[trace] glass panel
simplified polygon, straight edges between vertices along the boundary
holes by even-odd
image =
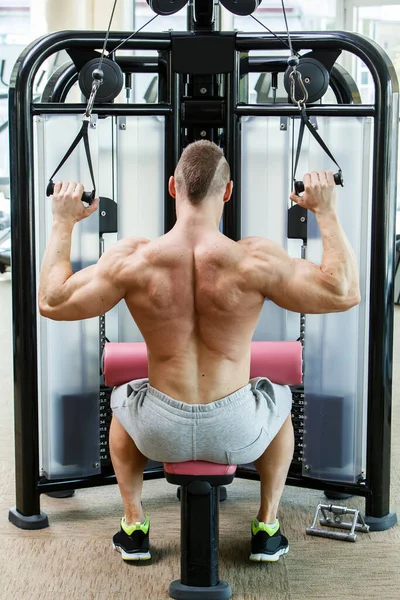
[[[41,466],[45,475],[50,479],[93,475],[99,472],[99,322],[97,318],[74,322],[52,321],[38,315],[38,347],[39,413],[41,444]],[[37,281],[42,257],[52,226],[51,200],[44,195],[48,179],[67,150],[67,146],[81,127],[81,116],[48,116],[34,119],[35,147],[35,184]],[[75,226],[72,240],[71,259],[74,272],[96,262],[99,254],[98,212]],[[91,185],[83,145],[80,144],[57,176],[61,180],[83,181],[86,190],[91,190]],[[94,168],[97,175],[97,131],[93,129],[89,133]]]
[[[289,119],[281,119],[277,117],[247,117],[242,119],[242,237],[259,236],[270,239],[282,246],[294,256],[301,257],[301,242],[292,240],[289,248],[287,237],[287,217],[289,205],[290,161],[291,128]],[[254,340],[278,340],[298,339],[300,330],[299,315],[290,314],[267,299],[254,335]]]
[[[372,120],[368,118],[325,118],[317,119],[319,132],[340,164],[344,166],[345,187],[339,190],[337,209],[340,219],[356,255],[360,274],[361,304],[347,312],[322,315],[307,315],[306,323],[304,388],[305,392],[304,476],[337,481],[356,481],[364,466],[365,442],[365,423],[367,392],[367,362],[369,319],[369,283],[370,239]],[[329,160],[314,141],[307,137],[304,141],[304,148],[299,174],[305,171],[332,168]],[[309,213],[307,258],[319,265],[322,259],[322,246],[319,232],[314,215]]]
[[[121,200],[118,204],[118,239],[135,236],[154,239],[164,233],[164,143],[165,121],[162,117],[143,116],[141,117],[127,117],[124,121],[125,128],[121,128],[121,119],[117,124],[117,151],[118,159],[117,168],[118,196]],[[119,332],[118,341],[144,341],[124,302],[118,305],[119,317]]]

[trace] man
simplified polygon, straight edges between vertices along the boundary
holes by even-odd
[[[294,439],[291,418],[291,396],[289,388],[272,384],[263,378],[249,382],[250,342],[266,297],[283,308],[300,313],[322,313],[348,310],[360,302],[356,260],[335,211],[336,188],[331,171],[304,175],[305,193],[301,198],[293,192],[290,199],[315,213],[322,236],[323,258],[320,267],[304,259],[292,259],[278,244],[254,236],[235,243],[219,232],[219,224],[225,203],[229,201],[232,191],[229,167],[220,149],[212,142],[202,141],[187,146],[169,182],[169,192],[176,201],[177,222],[169,233],[153,241],[140,238],[122,240],[104,254],[96,264],[73,274],[70,261],[71,234],[75,223],[93,213],[98,208],[98,200],[86,209],[80,199],[84,186],[73,183],[56,183],[53,197],[53,227],[42,264],[39,293],[39,308],[43,316],[58,320],[79,320],[103,314],[124,299],[146,342],[148,350],[149,380],[141,380],[115,389],[112,396],[113,419],[110,430],[110,451],[125,510],[120,530],[113,538],[114,547],[120,551],[124,560],[144,560],[149,558],[149,521],[140,505],[144,470],[148,459],[171,462],[197,460],[227,463],[254,463],[261,479],[261,500],[259,512],[252,522],[251,560],[274,561],[288,551],[288,540],[281,534],[277,512],[294,449]]]

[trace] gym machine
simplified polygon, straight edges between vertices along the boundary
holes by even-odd
[[[332,499],[345,494],[365,497],[365,523],[373,530],[386,530],[398,521],[389,504],[393,309],[398,110],[398,85],[393,66],[383,50],[363,36],[348,32],[303,32],[290,35],[297,64],[288,65],[286,34],[225,32],[216,30],[213,2],[197,0],[188,7],[188,31],[159,33],[109,32],[106,58],[102,61],[103,81],[93,102],[88,129],[95,178],[101,202],[98,213],[75,227],[71,260],[75,271],[97,260],[102,250],[122,237],[138,235],[153,238],[169,230],[175,222],[174,206],[166,187],[184,146],[195,139],[210,139],[220,144],[230,165],[235,186],[223,218],[222,231],[232,239],[258,234],[280,243],[292,255],[320,262],[321,244],[314,216],[296,206],[289,206],[301,112],[297,100],[302,88],[298,80],[291,84],[290,75],[296,66],[309,97],[302,105],[310,122],[343,168],[345,187],[339,191],[338,213],[359,261],[362,303],[346,313],[307,316],[287,312],[266,300],[254,340],[299,340],[303,343],[304,385],[292,387],[296,448],[287,484],[322,490]],[[51,201],[45,196],[49,178],[79,130],[92,92],[93,77],[106,32],[61,31],[36,40],[22,53],[13,71],[9,91],[11,164],[16,503],[8,519],[25,530],[47,527],[48,518],[40,509],[40,494],[72,494],[74,489],[116,483],[108,452],[109,403],[110,391],[99,372],[105,341],[143,341],[123,302],[101,318],[73,323],[53,322],[39,317],[36,300],[39,268],[51,224]],[[306,127],[297,173],[334,167]],[[374,84],[374,102],[363,103],[354,82],[340,61],[343,56],[365,63]],[[85,182],[86,191],[93,187],[81,144],[63,165],[59,178]],[[65,51],[70,58],[50,76],[40,99],[33,99],[34,82],[41,65],[54,53]],[[132,102],[132,83],[139,72],[153,77],[144,102]],[[254,465],[238,465],[236,477],[258,480]],[[149,462],[144,479],[164,477],[163,465]],[[223,5],[234,12],[235,2],[224,1]],[[163,1],[149,5],[162,12]]]

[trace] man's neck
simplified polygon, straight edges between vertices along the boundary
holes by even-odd
[[[190,230],[197,229],[218,230],[219,228],[220,217],[216,214],[215,207],[211,201],[205,200],[203,204],[196,206],[191,205],[188,201],[180,202],[177,208],[177,226],[179,227],[190,228]]]

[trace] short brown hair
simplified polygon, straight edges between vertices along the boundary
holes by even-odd
[[[185,191],[190,201],[194,204],[198,204],[207,196],[222,193],[227,184],[230,180],[230,169],[222,151],[215,143],[206,140],[202,140],[190,144],[185,148],[178,163],[174,174],[177,187],[182,187]]]

